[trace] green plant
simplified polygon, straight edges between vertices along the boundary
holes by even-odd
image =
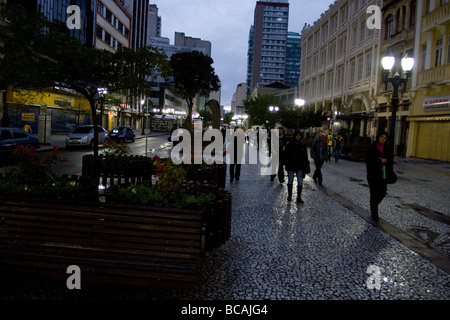
[[[182,193],[178,195],[174,194],[164,194],[158,191],[158,187],[156,185],[150,186],[143,184],[142,185],[130,186],[120,186],[118,192],[119,196],[129,201],[143,205],[157,205],[181,207],[183,206],[205,202],[210,201],[214,199],[214,194],[206,192],[194,192]]]
[[[186,173],[184,169],[180,166],[176,166],[173,162],[171,158],[161,158],[156,155],[153,158],[154,164],[156,168],[156,172],[155,176],[158,180],[155,186],[157,191],[165,196],[178,196],[183,192],[182,187],[184,181],[186,177]]]
[[[6,177],[0,180],[0,193],[4,195],[24,194],[39,195],[51,195],[70,192],[80,189],[77,182],[59,178],[56,175],[53,168],[58,162],[69,162],[68,158],[60,156],[58,148],[54,147],[51,153],[41,156],[34,147],[29,148],[24,146],[19,146],[14,150],[13,154],[18,161],[18,168],[6,170]]]
[[[50,178],[56,176],[53,167],[57,162],[69,162],[68,157],[62,157],[59,155],[59,151],[57,147],[53,148],[52,152],[41,157],[34,147],[18,146],[13,152],[13,154],[18,161],[19,168],[9,172],[10,177],[14,178],[22,184],[41,184],[47,182]]]
[[[103,148],[101,152],[101,155],[107,157],[119,157],[128,155],[131,151],[129,146],[125,143],[124,142],[118,143],[116,141],[109,139],[107,139],[103,144]]]

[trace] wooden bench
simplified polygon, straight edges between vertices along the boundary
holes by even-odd
[[[97,203],[69,202],[42,200],[1,198],[0,203],[0,270],[5,271],[23,272],[61,279],[65,282],[70,275],[66,272],[69,265],[77,265],[81,271],[81,282],[90,281],[145,286],[184,287],[192,287],[196,279],[196,270],[201,248],[203,209],[149,208],[136,206],[118,205],[101,205]]]

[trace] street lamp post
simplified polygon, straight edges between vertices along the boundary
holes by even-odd
[[[98,123],[102,126],[103,125],[102,122],[103,115],[104,103],[107,92],[107,89],[103,88],[97,88],[98,96],[99,94],[100,106],[100,115]]]
[[[144,108],[143,106],[145,102],[145,99],[142,99],[141,102],[141,109],[143,112],[142,130],[141,134],[144,135],[145,135],[145,128],[146,124],[144,123],[146,123],[145,119]],[[147,105],[147,114],[148,112],[148,103]]]
[[[397,72],[392,78],[389,75],[395,63],[395,58],[391,56],[387,56],[382,58],[382,64],[384,71],[384,76],[383,83],[384,81],[386,90],[389,82],[393,85],[393,92],[391,100],[392,104],[392,110],[390,126],[390,131],[391,141],[390,146],[392,154],[394,155],[395,145],[395,135],[396,117],[396,113],[399,101],[398,92],[399,87],[403,84],[405,90],[406,89],[406,85],[412,69],[414,65],[414,59],[412,58],[404,57],[402,60],[402,67],[404,75],[406,76],[402,77]]]

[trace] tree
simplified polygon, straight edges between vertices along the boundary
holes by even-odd
[[[300,114],[300,121],[299,128],[322,127],[323,117],[321,111],[315,111],[314,107],[308,107],[303,110]]]
[[[106,50],[100,50],[83,46],[81,42],[67,33],[62,33],[39,13],[29,11],[20,6],[3,3],[0,7],[0,18],[9,22],[0,26],[0,87],[11,87],[37,90],[56,86],[73,90],[81,94],[89,101],[94,127],[94,162],[98,162],[98,120],[96,116],[96,100],[99,96],[98,88],[105,88],[110,92],[119,92],[125,90],[138,88],[143,91],[150,90],[152,83],[146,79],[152,80],[158,75],[166,77],[171,73],[170,65],[166,55],[153,47],[141,48],[135,51],[127,48],[122,49],[114,53]]]
[[[213,66],[212,68],[213,59],[198,51],[191,51],[189,52],[177,53],[172,55],[170,59],[174,79],[175,89],[178,94],[184,99],[185,99],[188,105],[188,113],[185,124],[185,129],[192,131],[192,121],[193,101],[197,94],[204,96],[208,96],[212,92],[220,89],[220,83],[219,78],[215,73]]]
[[[273,95],[261,95],[259,96],[250,98],[245,100],[244,103],[245,112],[249,115],[249,121],[251,125],[265,125],[269,128],[273,128],[279,121],[280,117],[278,112],[271,112],[269,109],[270,106],[276,106],[281,107],[281,102]]]
[[[230,124],[234,115],[234,113],[232,112],[228,112],[224,114],[223,119],[223,123],[226,124]]]
[[[286,128],[295,128],[297,129],[299,115],[299,111],[294,108],[290,105],[286,105],[288,106],[281,106],[279,112],[280,121],[281,125],[285,127]]]
[[[206,109],[203,109],[199,111],[199,115],[201,119],[202,117],[203,125],[206,126],[210,126],[208,125],[212,124],[213,119],[211,111]]]

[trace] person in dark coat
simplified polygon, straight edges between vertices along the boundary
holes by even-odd
[[[301,197],[303,186],[303,181],[305,168],[305,164],[309,162],[307,153],[307,149],[306,145],[301,142],[302,137],[300,131],[296,130],[293,135],[293,141],[286,145],[285,152],[284,161],[285,165],[288,175],[288,181],[287,185],[288,189],[288,201],[292,200],[293,183],[294,179],[295,174],[297,178],[297,203],[304,203]]]
[[[233,146],[233,157],[232,162],[230,158],[230,162],[229,170],[230,180],[231,184],[234,180],[239,181],[240,177],[241,169],[241,165],[243,162],[243,152],[244,154],[243,148],[244,146],[239,144],[237,136],[233,136],[234,141]],[[235,132],[240,127],[236,128],[232,127],[233,132]],[[231,143],[230,146],[226,146],[231,149]],[[227,153],[230,154],[230,151],[227,150]]]
[[[328,159],[328,147],[325,141],[325,135],[322,133],[315,137],[315,139],[311,147],[311,156],[314,160],[315,166],[315,170],[313,176],[313,180],[319,183],[320,186],[322,186],[323,177],[322,175],[321,168],[323,165],[325,160]]]
[[[387,144],[389,136],[388,133],[383,131],[377,134],[375,141],[370,146],[367,151],[365,160],[367,172],[367,176],[370,192],[370,206],[371,216],[373,220],[378,221],[379,219],[378,210],[378,206],[387,194],[386,171],[392,170],[393,162],[393,156],[390,149]]]
[[[280,127],[278,128],[279,132],[279,139],[278,152],[277,152],[279,159],[279,164],[278,169],[276,174],[271,175],[271,181],[274,181],[276,175],[278,175],[278,179],[280,183],[284,183],[285,182],[284,163],[284,152],[287,144],[287,140],[284,134],[284,128]],[[271,146],[271,142],[269,142],[270,147]]]

